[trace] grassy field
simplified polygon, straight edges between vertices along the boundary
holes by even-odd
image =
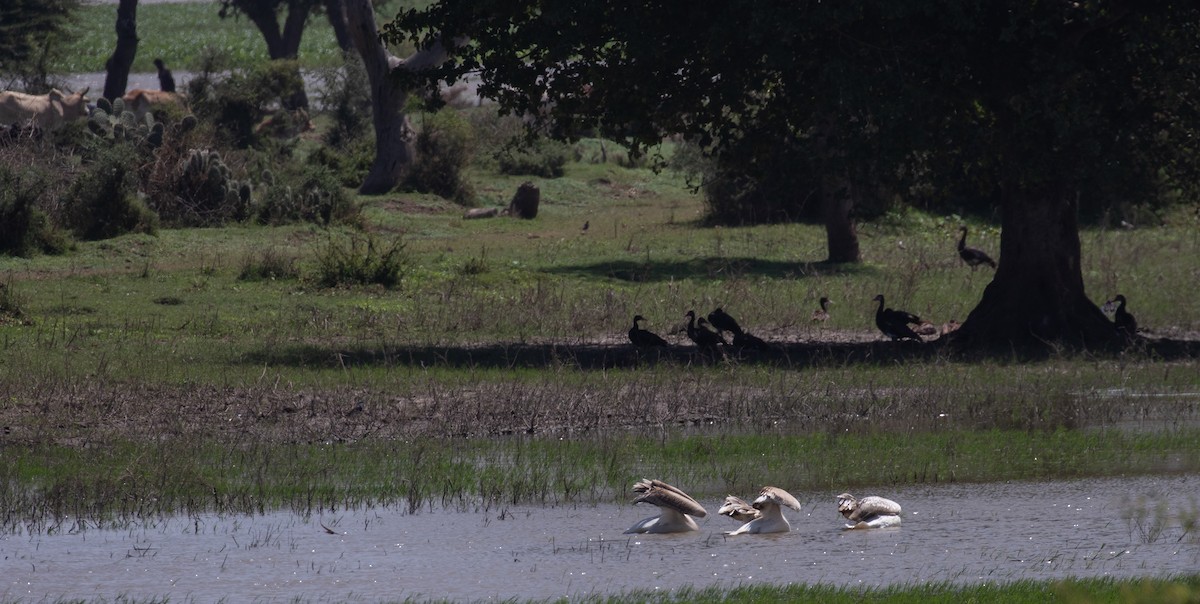
[[[230,68],[246,67],[268,60],[267,49],[262,35],[244,14],[220,19],[218,2],[187,2],[183,3],[141,3],[136,10],[139,39],[138,51],[131,72],[154,72],[153,58],[161,58],[174,70],[194,71],[200,68],[201,57],[218,50]],[[52,73],[105,72],[105,63],[116,41],[115,26],[117,3],[83,4],[76,14],[76,19],[57,59],[49,67]],[[302,68],[340,67],[342,58],[331,27],[323,14],[312,17],[303,35],[298,55]],[[384,23],[402,6],[410,6],[413,2],[392,0],[377,8],[377,22]]]

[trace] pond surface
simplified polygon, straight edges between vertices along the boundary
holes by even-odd
[[[698,532],[679,535],[625,535],[621,532],[656,509],[645,504],[546,508],[516,507],[484,513],[427,512],[410,515],[396,509],[344,510],[306,518],[285,512],[249,517],[180,517],[143,522],[126,529],[0,536],[0,600],[77,598],[168,597],[173,601],[328,602],[440,597],[458,600],[559,597],[617,593],[624,590],[757,584],[815,583],[881,586],[931,581],[965,583],[1099,576],[1158,576],[1195,572],[1200,566],[1200,535],[1184,526],[1200,510],[1200,475],[971,485],[910,486],[881,493],[899,501],[905,509],[902,528],[844,531],[834,503],[834,492],[793,492],[804,506],[802,513],[788,512],[794,530],[787,534],[726,536],[738,523],[715,514],[717,498],[700,500],[711,511]]]

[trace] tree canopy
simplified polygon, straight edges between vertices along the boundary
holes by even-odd
[[[1198,78],[1200,59],[1200,10],[1193,2],[1096,0],[1014,3],[1003,0],[916,0],[901,3],[737,0],[698,9],[694,3],[672,0],[639,3],[514,1],[465,3],[446,0],[403,12],[384,30],[388,40],[414,39],[419,45],[450,37],[465,41],[435,76],[449,80],[476,71],[483,80],[481,91],[554,135],[569,138],[602,126],[635,149],[676,133],[692,137],[714,154],[736,148],[749,165],[788,142],[796,169],[812,176],[826,195],[859,196],[866,187],[904,193],[914,187],[994,198],[1003,216],[1000,269],[980,305],[964,325],[961,338],[1005,346],[1018,342],[1066,341],[1089,346],[1113,342],[1112,326],[1083,293],[1077,223],[1080,208],[1154,199],[1167,194],[1194,196],[1197,188]]]
[[[44,77],[44,67],[46,55],[55,36],[60,35],[68,24],[72,10],[78,5],[78,0],[6,0],[0,7],[0,74],[31,78]]]

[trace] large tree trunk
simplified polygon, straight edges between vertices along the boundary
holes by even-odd
[[[349,32],[345,17],[343,0],[323,0],[328,20],[334,32],[336,41],[338,45],[344,52],[354,50],[353,41]]]
[[[828,257],[826,262],[835,263],[856,263],[862,261],[855,223],[851,215],[854,204],[854,187],[847,178],[826,177],[821,190],[821,213],[826,232]]]
[[[1060,344],[1076,349],[1104,349],[1119,346],[1120,340],[1114,326],[1086,295],[1081,270],[1081,250],[1077,221],[1078,195],[1063,184],[1004,191],[999,267],[993,280],[986,288],[982,298],[953,338],[954,343],[978,348],[1049,351]]]
[[[271,60],[293,60],[297,58],[306,22],[315,4],[315,0],[295,0],[287,2],[287,10],[282,30],[279,24],[274,8],[270,2],[256,2],[252,0],[243,0],[237,4],[261,33],[267,46],[268,55]],[[303,85],[300,90],[283,100],[283,104],[289,109],[308,108],[308,100]]]
[[[117,39],[115,49],[106,63],[106,76],[103,94],[104,98],[111,100],[121,97],[125,94],[131,66],[136,56],[138,41],[136,19],[138,0],[120,0],[117,11],[117,17],[115,27]]]
[[[359,191],[364,194],[383,194],[395,188],[403,179],[413,159],[412,130],[403,109],[410,92],[399,83],[401,79],[393,75],[405,71],[418,71],[435,66],[446,60],[447,54],[440,42],[427,49],[420,50],[403,61],[391,55],[380,41],[371,0],[344,0],[346,21],[352,38],[363,60],[371,88],[373,119],[376,138],[376,156],[370,170]]]

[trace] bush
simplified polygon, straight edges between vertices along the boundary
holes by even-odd
[[[372,110],[368,77],[360,56],[357,52],[347,52],[343,54],[344,62],[343,67],[324,70],[319,73],[322,84],[318,98],[322,108],[333,120],[332,125],[324,135],[323,140],[328,146],[338,149],[346,147],[363,139],[370,129],[372,118]]]
[[[295,61],[276,61],[268,62],[251,70],[235,71],[222,80],[217,80],[214,72],[204,70],[188,82],[188,90],[191,107],[197,116],[215,123],[219,131],[229,144],[239,148],[250,147],[257,142],[256,125],[275,107],[289,108],[304,92],[304,84]]]
[[[67,226],[81,239],[92,240],[106,239],[133,232],[153,233],[157,230],[158,218],[137,195],[133,160],[137,157],[126,145],[118,145],[83,172],[72,184],[65,197]]]
[[[297,267],[297,256],[284,253],[276,248],[269,248],[253,256],[247,256],[244,260],[238,279],[244,281],[257,281],[295,279],[299,277],[299,271]]]
[[[368,138],[361,138],[340,148],[335,148],[328,146],[321,146],[308,156],[307,161],[310,165],[326,168],[331,172],[343,187],[356,188],[363,183],[374,160],[375,148],[374,141]]]
[[[497,155],[498,166],[501,173],[512,175],[533,175],[548,178],[557,178],[563,176],[565,166],[571,154],[571,148],[566,143],[545,139],[537,139],[530,142],[516,143],[505,146]]]
[[[400,284],[407,259],[404,243],[398,238],[389,243],[380,242],[372,235],[363,236],[352,235],[346,240],[340,241],[331,237],[326,247],[317,254],[318,266],[315,281],[323,287],[330,287],[377,284],[389,289]]]
[[[471,162],[474,152],[474,137],[469,123],[455,111],[447,109],[433,114],[426,114],[415,142],[416,157],[407,177],[407,186],[419,192],[432,193],[465,204],[471,201],[473,194],[465,178],[465,171]]]
[[[272,171],[264,171],[257,202],[254,212],[257,220],[262,224],[275,225],[298,222],[309,222],[323,225],[338,224],[357,224],[361,218],[361,208],[345,190],[334,174],[327,168],[309,165],[285,164],[277,177]]]
[[[66,235],[53,226],[46,214],[38,206],[39,197],[46,188],[46,180],[38,170],[27,170],[19,173],[6,165],[0,165],[0,253],[24,257],[40,252],[54,254],[61,253],[70,247]]]

